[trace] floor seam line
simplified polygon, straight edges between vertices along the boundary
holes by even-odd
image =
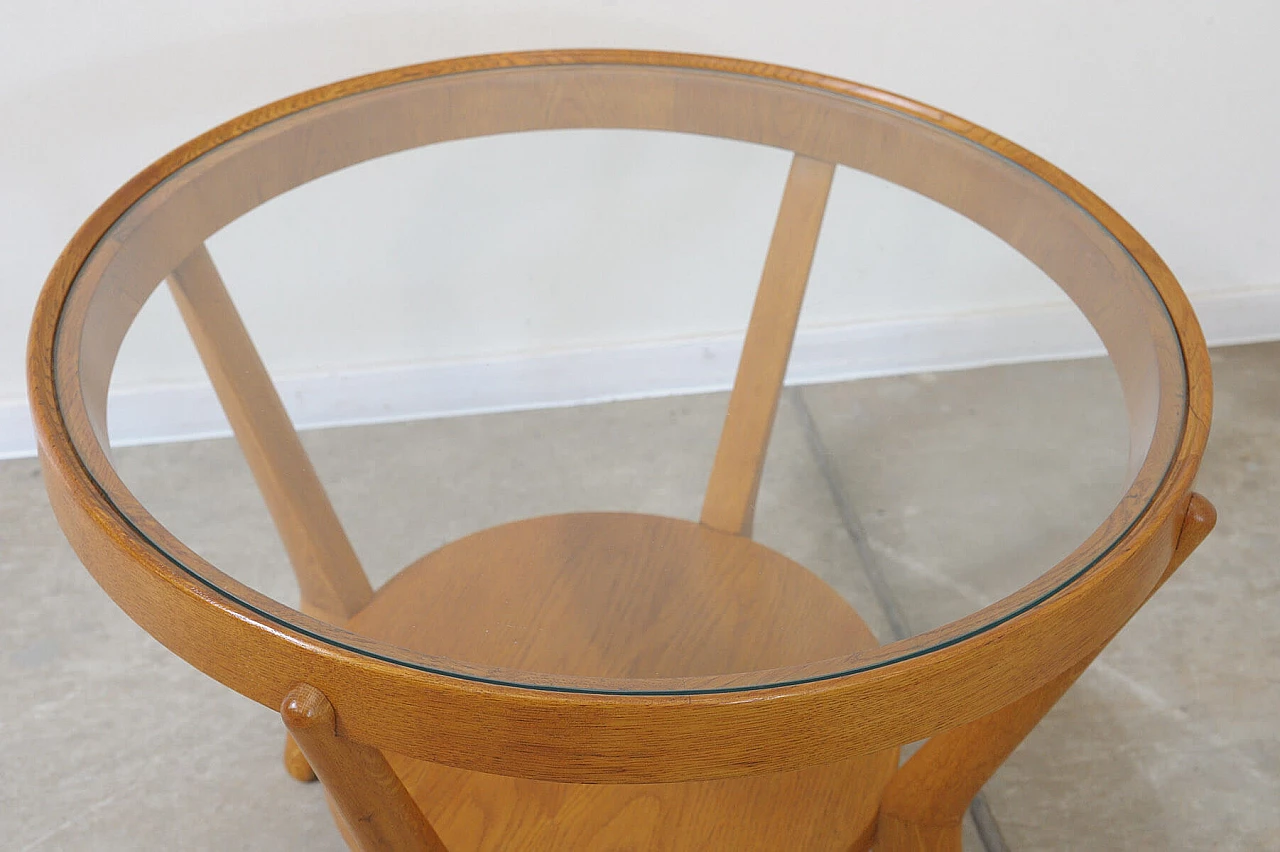
[[[879,604],[884,613],[894,640],[901,640],[914,635],[879,567],[878,560],[868,541],[866,533],[844,493],[831,463],[830,454],[817,429],[816,424],[800,389],[789,389],[792,402],[799,416],[809,449],[815,460],[835,506],[846,534],[853,544]]]

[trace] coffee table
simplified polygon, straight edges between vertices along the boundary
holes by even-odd
[[[1213,506],[1191,490],[1208,432],[1212,390],[1205,344],[1184,293],[1150,246],[1105,203],[1053,166],[984,129],[906,98],[808,72],[730,59],[638,51],[563,51],[473,57],[382,72],[304,93],[240,117],[175,150],[126,184],[87,221],[56,264],[37,307],[29,353],[31,400],[48,489],[63,530],[96,580],[146,631],[208,675],[283,715],[289,772],[324,782],[339,828],[354,848],[888,848],[958,848],[962,813],[977,790],[1117,631],[1213,527]],[[423,556],[373,588],[204,243],[257,206],[341,169],[423,146],[494,135],[568,129],[630,129],[702,136],[793,152],[699,517],[601,510],[541,515],[472,532]],[[849,601],[811,570],[751,538],[763,467],[817,239],[838,166],[876,176],[967,217],[1034,263],[1072,298],[1106,346],[1123,394],[1129,441],[1123,492],[1107,516],[1055,564],[1039,565],[1004,596],[953,620],[881,644]],[[107,423],[108,391],[120,346],[145,301],[166,279],[279,533],[301,591],[297,608],[243,582],[168,529],[130,489],[114,465]],[[899,746],[929,740],[899,769]]]

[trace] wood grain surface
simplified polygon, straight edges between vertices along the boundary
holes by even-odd
[[[444,852],[444,846],[381,752],[374,748],[337,737],[335,710],[321,692],[308,684],[299,684],[285,696],[280,713],[290,733],[320,777],[347,833],[362,852]]]
[[[540,517],[499,526],[459,539],[409,566],[378,591],[369,605],[346,625],[350,630],[400,648],[486,667],[499,667],[534,673],[631,680],[726,675],[818,661],[876,647],[873,635],[849,604],[812,572],[756,542],[684,520],[626,513],[583,513]]]
[[[453,542],[410,566],[381,589],[349,626],[353,631],[425,653],[539,672],[623,678],[725,673],[823,658],[875,646],[875,638],[849,605],[807,569],[749,540],[686,521],[630,514],[576,514],[535,518],[490,529]],[[471,772],[393,755],[391,762],[448,847],[455,850],[560,849],[850,849],[870,836],[881,789],[897,765],[897,748],[787,773],[679,784],[571,785]]]

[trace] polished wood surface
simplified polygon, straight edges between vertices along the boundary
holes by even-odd
[[[876,826],[876,811],[881,791],[897,763],[895,750],[786,773],[677,784],[575,785],[482,774],[391,756],[392,762],[450,850],[651,850],[669,852],[676,850],[823,850],[847,852],[869,848]]]
[[[1190,494],[1209,428],[1212,394],[1207,353],[1195,316],[1171,273],[1143,238],[1091,192],[1047,163],[980,127],[900,97],[810,73],[733,60],[631,51],[571,51],[468,58],[375,74],[296,96],[237,119],[176,150],[123,187],[93,215],[60,256],[37,306],[29,348],[30,398],[50,499],[69,540],[100,584],[145,629],[201,670],[274,710],[302,683],[319,692],[330,709],[335,755],[345,747],[385,750],[429,813],[483,843],[494,826],[534,826],[510,791],[547,782],[633,786],[616,795],[537,785],[532,801],[581,817],[589,835],[611,844],[610,807],[641,835],[701,801],[688,791],[633,798],[634,787],[690,781],[731,808],[762,807],[763,799],[807,801],[852,772],[835,765],[871,767],[857,795],[875,798],[884,756],[899,745],[950,731],[920,753],[963,776],[942,800],[905,773],[887,798],[915,848],[953,836],[915,830],[954,806],[1052,696],[1113,636],[1212,525],[1212,507]],[[699,558],[723,547],[697,543],[722,533],[704,526],[698,534],[643,518],[689,565],[702,565],[729,600],[750,577],[711,567],[744,560],[796,602],[756,601],[779,624],[817,620],[741,669],[731,637],[734,612],[700,625],[653,586],[651,603],[674,606],[688,625],[649,626],[689,645],[683,655],[643,648],[612,663],[603,655],[573,659],[477,643],[468,660],[449,656],[448,633],[380,593],[344,627],[281,605],[217,570],[164,529],[130,494],[111,467],[106,425],[107,387],[120,342],[147,295],[211,234],[253,206],[313,178],[381,154],[452,138],[557,127],[630,127],[710,134],[786,148],[811,161],[863,169],[947,205],[1009,242],[1061,285],[1095,326],[1117,368],[1129,412],[1134,481],[1112,515],[1071,555],[1013,595],[943,628],[881,647],[854,646],[855,624],[790,566],[749,546],[733,559]],[[455,554],[527,554],[531,565],[551,565],[575,549],[549,551],[550,532],[534,525],[457,542]],[[404,572],[401,592],[429,607],[441,590],[478,604],[498,605],[450,576],[447,547]],[[565,536],[587,548],[620,534],[593,521]],[[610,601],[610,589],[574,574],[564,589]],[[567,635],[611,642],[598,623],[566,626]],[[639,565],[662,564],[651,552],[618,575],[646,589]],[[995,748],[974,745],[970,733],[991,729]],[[326,787],[342,789],[340,773],[321,771]],[[466,792],[431,802],[439,785]],[[768,398],[745,401],[750,412],[769,408]],[[573,609],[548,596],[549,613]],[[706,651],[688,638],[708,636]]]
[[[812,572],[756,542],[678,519],[623,513],[586,513],[538,517],[503,525],[462,538],[411,564],[381,588],[367,607],[347,624],[350,630],[397,647],[487,667],[619,680],[730,674],[820,660],[876,647],[876,640],[848,603]]]
[[[836,166],[796,155],[793,159],[755,301],[701,515],[702,524],[737,535],[750,536],[762,470],[805,291]]]
[[[729,672],[841,654],[877,645],[870,631],[848,604],[809,570],[751,541],[687,521],[629,514],[579,514],[542,517],[500,526],[456,541],[412,564],[377,592],[371,604],[348,624],[353,631],[425,653],[542,672],[627,677]],[[848,850],[872,832],[879,793],[898,763],[896,747],[881,752],[787,773],[681,784],[571,785],[477,773],[392,755],[391,762],[450,849],[815,849]]]
[[[383,755],[376,749],[338,737],[336,733],[337,720],[333,707],[321,692],[308,684],[299,684],[286,695],[279,712],[291,734],[324,784],[347,832],[361,852],[444,852],[445,848]]]

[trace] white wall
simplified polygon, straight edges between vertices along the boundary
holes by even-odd
[[[37,290],[62,245],[98,202],[148,162],[217,122],[293,91],[380,68],[476,52],[564,46],[646,47],[734,55],[808,68],[902,92],[990,127],[1056,163],[1107,199],[1157,247],[1190,293],[1212,342],[1280,337],[1280,164],[1280,63],[1268,42],[1280,28],[1280,7],[1269,3],[1169,4],[1150,0],[1122,3],[673,3],[577,2],[413,3],[332,1],[228,3],[121,2],[20,4],[5,0],[0,28],[0,454],[29,447],[23,400],[23,342]],[[214,237],[210,246],[298,417],[312,423],[579,400],[715,386],[732,373],[733,335],[744,323],[787,164],[785,154],[730,143],[639,133],[574,132],[453,143],[358,166],[275,200]],[[815,267],[796,367],[806,379],[1068,354],[1090,348],[1089,334],[1035,268],[974,226],[892,186],[841,170]],[[217,417],[196,386],[201,373],[170,304],[153,299],[126,344],[116,382],[126,392],[113,416],[126,440],[208,432]],[[435,388],[405,401],[405,383]]]

